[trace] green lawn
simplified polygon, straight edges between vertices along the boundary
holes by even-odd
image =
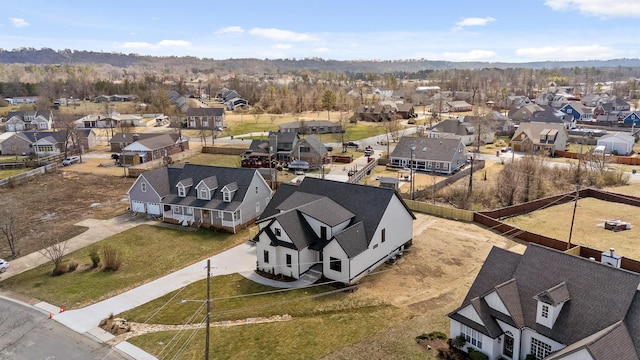
[[[211,279],[212,313],[212,322],[288,314],[292,316],[290,321],[229,327],[214,327],[211,331],[211,352],[217,358],[265,359],[270,358],[317,358],[359,341],[400,321],[402,317],[399,309],[372,299],[364,299],[356,293],[333,292],[335,288],[326,285],[303,289],[290,290],[264,294],[260,293],[280,290],[257,284],[235,274]],[[129,321],[152,324],[183,324],[195,313],[196,324],[203,319],[204,313],[200,303],[190,302],[178,305],[180,299],[203,300],[206,296],[206,281],[203,280],[130,311],[117,315]],[[158,356],[173,358],[181,344],[166,353],[165,344],[169,344],[177,332],[167,331],[140,336],[128,341]],[[204,330],[196,330],[197,334],[179,358],[191,358],[201,353],[204,346]]]
[[[0,178],[5,179],[3,178],[7,178],[23,173],[32,170],[31,168],[23,168],[19,169],[10,169],[0,170]]]
[[[75,308],[88,305],[143,284],[229,248],[248,239],[248,231],[232,234],[201,229],[196,232],[192,232],[149,225],[141,225],[72,253],[65,257],[67,264],[71,258],[79,264],[76,271],[56,277],[49,276],[53,266],[49,263],[0,282],[0,287],[7,289],[60,306]],[[116,272],[91,270],[89,254],[91,250],[101,250],[104,245],[109,245],[120,250],[122,254],[122,267]]]

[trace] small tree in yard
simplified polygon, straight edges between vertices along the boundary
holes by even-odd
[[[19,253],[17,246],[16,226],[16,222],[18,217],[14,212],[7,209],[2,209],[0,212],[0,229],[5,237],[13,258],[17,257]]]
[[[59,236],[55,234],[50,237],[45,236],[41,239],[41,243],[42,249],[40,253],[50,260],[53,264],[54,268],[51,274],[53,276],[58,276],[63,274],[67,271],[62,262],[65,254],[67,250],[68,242],[67,240],[59,241]]]
[[[113,247],[109,246],[104,246],[102,250],[102,258],[103,270],[107,270],[116,271],[121,267],[122,263],[122,255],[121,251]]]

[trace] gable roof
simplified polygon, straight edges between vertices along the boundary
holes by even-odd
[[[446,119],[432,127],[432,131],[436,131],[442,133],[453,134],[463,136],[473,135],[474,131],[473,125],[459,119]]]
[[[222,116],[225,112],[224,108],[188,108],[185,115],[187,117],[197,116],[204,117]]]
[[[350,213],[354,215],[352,224],[363,222],[362,228],[367,245],[369,243],[392,198],[396,196],[402,203],[409,214],[414,218],[416,218],[398,194],[392,189],[327,180],[305,177],[299,185],[285,184],[280,185],[278,189],[260,217],[259,223],[277,215],[281,212],[302,206],[307,203],[325,197],[341,207],[335,210],[337,214],[325,216],[338,216],[334,219],[340,219]],[[325,206],[331,204],[328,202],[321,202]],[[338,220],[329,219],[332,223]]]
[[[509,309],[514,308],[513,302],[518,302],[522,309],[523,325],[549,338],[564,344],[574,344],[615,324],[628,318],[636,320],[640,317],[638,287],[640,283],[640,274],[621,269],[538,245],[530,242],[523,255],[512,254],[505,250],[494,247],[491,251],[469,291],[461,307],[449,315],[453,320],[460,318],[458,311],[472,303],[473,299],[480,299],[493,291],[507,279],[512,281],[517,287],[518,298],[501,299]],[[566,301],[552,329],[536,323],[537,295],[546,292],[551,298]],[[631,338],[640,339],[640,324],[634,327],[628,327]],[[489,334],[492,329],[476,324],[484,334]],[[637,355],[636,349],[626,349]],[[495,333],[490,335],[495,338]]]
[[[411,156],[411,147],[415,146],[416,150],[412,151],[416,160],[447,161],[452,161],[458,150],[461,149],[465,151],[460,139],[454,138],[438,138],[416,137],[402,137],[391,154],[391,157],[398,158],[404,158],[409,159]]]
[[[178,204],[198,207],[220,209],[232,209],[240,204],[244,198],[249,186],[257,170],[245,168],[234,168],[189,164],[182,164],[178,166],[165,167],[150,171],[145,172],[139,176],[145,178],[162,199],[162,203]],[[236,193],[231,203],[223,203],[223,196],[221,191],[215,191],[212,196],[211,200],[207,200],[197,199],[197,191],[196,187],[192,186],[187,189],[186,197],[179,197],[177,191],[176,185],[181,181],[187,181],[193,184],[198,184],[202,181],[209,182],[211,177],[215,177],[219,185],[223,187],[225,186],[237,188]]]

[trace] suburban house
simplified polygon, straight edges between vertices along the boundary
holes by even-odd
[[[607,154],[619,155],[624,156],[630,155],[633,151],[633,147],[635,142],[635,137],[631,135],[621,132],[617,132],[613,134],[604,135],[597,140],[597,146],[604,146],[604,152]]]
[[[163,114],[125,114],[113,113],[108,115],[92,114],[87,115],[75,121],[77,127],[86,128],[108,128],[131,127],[152,127],[168,118]]]
[[[235,90],[231,90],[226,88],[222,88],[216,95],[216,100],[224,103],[227,107],[227,109],[231,111],[241,107],[246,107],[249,105],[247,100],[241,97]]]
[[[510,143],[514,151],[531,152],[548,152],[553,156],[557,150],[563,151],[567,149],[568,133],[563,124],[552,123],[522,122],[515,132]]]
[[[636,126],[640,125],[640,111],[633,111],[635,112],[631,112],[622,118],[622,123],[626,125],[632,126]]]
[[[333,122],[326,120],[302,120],[298,121],[290,122],[279,125],[279,132],[296,132],[299,134],[316,134],[339,133],[343,132],[342,124],[339,122]]]
[[[39,97],[37,96],[17,96],[19,97],[14,97],[4,98],[5,101],[12,105],[29,104],[34,104],[38,101]]]
[[[409,168],[418,171],[426,171],[449,175],[455,172],[465,165],[467,161],[467,155],[465,146],[459,138],[437,138],[415,137],[402,137],[398,143],[390,156],[391,166],[401,168]]]
[[[562,112],[573,117],[574,120],[587,120],[593,118],[593,109],[589,107],[585,106],[579,101],[571,101],[564,106],[559,110]]]
[[[188,164],[182,164],[175,166],[164,167],[141,174],[128,191],[131,210],[138,213],[144,213],[162,218],[164,222],[200,227],[223,229],[234,233],[242,226],[253,223],[269,204],[272,191],[260,174],[254,169],[233,168]]]
[[[397,114],[403,118],[401,119],[408,119],[412,118],[416,116],[415,111],[415,109],[412,103],[400,103],[398,104],[397,105]]]
[[[113,135],[109,141],[110,145],[110,151],[118,153],[122,151],[126,147],[131,144],[137,141],[155,137],[161,134],[157,133],[118,133]],[[177,140],[178,135],[175,135]]]
[[[516,105],[512,106],[509,111],[508,116],[510,119],[516,122],[525,121],[530,121],[534,114],[538,112],[544,111],[544,108],[537,104],[527,104],[522,106]]]
[[[473,144],[479,139],[481,143],[493,143],[495,136],[495,131],[492,130],[488,121],[483,124],[484,120],[478,117],[466,116],[460,116],[453,119],[447,119],[440,122],[432,127],[428,134],[429,137],[438,138],[459,138],[465,146]],[[478,128],[480,132],[478,135]]]
[[[5,119],[5,127],[7,132],[15,132],[33,130],[50,130],[53,126],[53,116],[52,111],[37,111],[23,111],[9,112]]]
[[[389,105],[381,105],[360,105],[355,111],[354,116],[358,119],[362,121],[371,121],[375,122],[388,121],[392,120],[397,109]]]
[[[354,284],[388,260],[400,255],[411,243],[413,234],[412,223],[415,217],[398,193],[391,189],[305,177],[299,185],[282,184],[258,221],[259,231],[255,237],[258,270],[277,275],[282,275],[296,279],[304,278],[306,273],[314,273],[343,284]]]
[[[431,112],[435,113],[460,112],[467,112],[473,110],[473,106],[465,101],[461,100],[451,101],[452,100],[445,101],[441,101],[437,100],[432,103],[431,108]]]
[[[122,149],[119,160],[121,164],[134,165],[159,159],[162,159],[169,156],[189,149],[189,143],[187,138],[176,134],[155,134],[155,136],[136,140]],[[133,137],[135,140],[135,133]]]
[[[290,156],[290,160],[293,161],[297,160],[306,161],[311,169],[316,169],[321,167],[327,159],[328,151],[324,144],[315,135],[311,135],[304,138],[299,139],[295,145],[294,143],[294,148]]]
[[[186,118],[183,122],[183,127],[201,129],[203,128],[208,129],[216,128],[214,129],[221,129],[225,124],[225,110],[222,108],[189,108],[186,113]]]
[[[483,352],[491,360],[503,359],[523,360],[530,354],[536,359],[596,360],[625,359],[639,359],[640,352],[640,274],[618,268],[620,257],[611,251],[602,253],[600,262],[530,243],[522,255],[496,247],[492,248],[460,307],[449,314],[451,337],[462,336],[466,341],[464,348],[469,348]]]
[[[0,135],[0,155],[27,155],[31,154],[34,149],[32,146],[33,140],[22,132],[5,132]]]

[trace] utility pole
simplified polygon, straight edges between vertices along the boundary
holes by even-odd
[[[210,311],[211,307],[210,304],[211,300],[210,295],[210,290],[211,268],[210,259],[207,259],[207,287],[206,310],[206,325],[205,334],[206,338],[205,343],[205,360],[209,360],[209,350],[210,328]]]

